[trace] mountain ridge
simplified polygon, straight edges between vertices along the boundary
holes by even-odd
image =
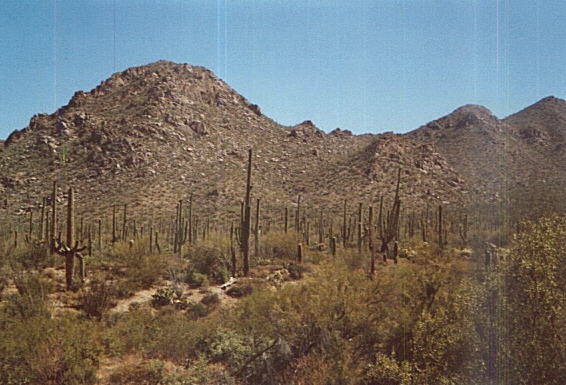
[[[212,214],[224,207],[234,219],[239,214],[239,201],[243,195],[247,149],[254,148],[254,191],[264,202],[266,209],[280,212],[301,194],[310,205],[338,211],[343,199],[377,204],[381,195],[389,196],[393,193],[397,168],[403,168],[402,185],[404,208],[417,210],[426,202],[460,206],[474,200],[497,201],[503,193],[502,187],[508,183],[519,185],[524,177],[557,181],[552,175],[556,170],[540,173],[523,172],[519,159],[530,156],[537,168],[548,164],[515,131],[506,129],[505,124],[521,126],[522,117],[499,119],[483,106],[465,105],[442,117],[405,134],[353,134],[347,130],[336,129],[326,133],[309,120],[290,126],[283,126],[263,114],[259,106],[250,102],[206,68],[161,61],[117,72],[88,92],[77,91],[67,105],[52,114],[36,114],[25,129],[14,131],[3,144],[0,154],[0,190],[12,203],[10,213],[16,215],[38,207],[41,196],[47,195],[53,180],[59,180],[62,187],[72,184],[78,189],[79,206],[90,206],[94,216],[109,212],[113,204],[130,203],[134,212],[171,211],[177,200],[194,193],[204,213]],[[477,149],[496,153],[488,156],[478,154]],[[113,191],[113,199],[107,199],[108,191]],[[557,102],[549,99],[543,105]],[[59,194],[62,201],[64,192],[62,188]]]

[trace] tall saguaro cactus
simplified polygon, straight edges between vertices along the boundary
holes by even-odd
[[[379,225],[379,233],[381,241],[381,252],[389,252],[389,243],[392,241],[397,239],[398,233],[399,222],[400,206],[401,202],[399,197],[401,169],[399,169],[394,200],[392,208],[387,213],[387,215],[383,216],[383,197],[381,197],[380,204],[380,208],[378,217]]]
[[[244,203],[244,217],[242,229],[241,234],[241,248],[243,256],[243,263],[244,275],[247,276],[249,275],[249,243],[251,211],[250,203],[251,195],[251,180],[252,158],[252,151],[251,147],[248,151],[248,163],[247,176],[246,193]]]
[[[442,212],[442,205],[439,205],[438,208],[438,244],[440,249],[441,249],[445,246],[444,245],[442,234],[442,225],[443,221]]]
[[[375,271],[375,250],[373,236],[373,206],[370,206],[369,209],[368,221],[369,223],[368,227],[369,231],[369,239],[368,243],[370,252],[370,275],[372,278]]]
[[[50,243],[51,251],[53,254],[56,250],[56,230],[57,232],[56,226],[57,222],[56,207],[57,187],[57,183],[56,179],[53,183],[52,195],[51,199],[52,211],[51,228],[50,235]]]
[[[297,233],[300,233],[301,229],[300,215],[300,211],[301,195],[299,194],[297,198],[297,206],[295,220],[295,229]]]
[[[343,247],[345,248],[347,244],[347,223],[346,225],[347,219],[347,201],[348,200],[344,199],[343,218],[342,237]]]
[[[362,208],[362,204],[360,201],[359,206],[358,214],[357,229],[357,242],[358,252],[361,252],[362,248],[362,235],[363,223]]]
[[[188,240],[189,244],[192,244],[192,209],[193,193],[191,192],[189,199],[188,219]]]
[[[123,215],[122,232],[121,236],[121,240],[124,241],[126,240],[127,216],[127,205],[125,202],[124,206]]]
[[[260,198],[257,198],[256,213],[255,218],[254,239],[254,255],[257,257],[259,254],[259,250],[260,224],[259,226],[260,218]]]
[[[43,241],[43,228],[45,216],[45,209],[46,201],[45,197],[43,197],[42,202],[40,219],[38,233],[38,237],[39,241]]]
[[[74,192],[71,186],[68,193],[67,219],[66,238],[66,244],[62,245],[58,243],[56,250],[58,254],[65,257],[65,267],[66,285],[67,289],[71,288],[73,283],[74,269],[74,258],[78,257],[80,261],[80,266],[81,280],[84,280],[84,257],[80,254],[86,247],[79,248],[78,243],[74,238]]]
[[[117,206],[113,205],[112,218],[112,243],[113,245],[116,241],[116,207]]]

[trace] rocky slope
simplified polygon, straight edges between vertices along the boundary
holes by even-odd
[[[558,209],[561,201],[559,192],[566,187],[566,174],[563,167],[566,157],[565,147],[566,119],[566,101],[552,97],[548,97],[521,111],[504,119],[499,119],[484,107],[472,105],[463,106],[450,114],[427,124],[406,135],[412,139],[435,146],[460,175],[466,179],[473,193],[488,197],[493,201],[508,202],[514,207],[526,210],[530,208],[545,209]]]
[[[520,113],[501,122],[484,107],[466,106],[409,134],[356,135],[338,129],[326,134],[309,121],[290,127],[280,125],[261,113],[260,108],[246,99],[206,68],[162,61],[116,73],[89,92],[78,91],[67,105],[51,115],[42,114],[34,116],[27,127],[10,135],[1,147],[0,158],[0,188],[8,215],[23,215],[27,210],[38,208],[43,196],[49,195],[52,180],[58,180],[60,188],[58,199],[63,202],[65,189],[71,184],[78,190],[78,210],[88,216],[98,216],[111,211],[112,205],[128,203],[131,211],[155,216],[170,215],[177,200],[194,193],[196,212],[234,218],[239,212],[239,203],[244,195],[247,149],[253,148],[253,194],[262,199],[264,208],[280,213],[301,194],[309,205],[340,208],[342,200],[376,202],[383,193],[388,198],[393,192],[397,168],[402,167],[402,190],[404,206],[420,207],[425,200],[461,205],[474,199],[496,198],[507,184],[516,185],[544,177],[539,168],[547,165],[527,136],[531,126],[524,121],[536,121],[539,126],[550,127],[558,118],[546,116],[556,108],[562,120],[562,103],[530,112],[527,119]],[[541,136],[551,142],[563,131],[542,131]],[[536,145],[564,156],[560,149]],[[525,159],[534,167],[524,168]]]

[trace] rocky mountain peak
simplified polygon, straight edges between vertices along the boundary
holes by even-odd
[[[494,127],[498,124],[499,120],[491,111],[484,106],[469,104],[458,108],[448,115],[432,122],[428,124],[432,128],[449,128],[462,129],[481,126],[485,127],[492,126]]]
[[[566,102],[557,98],[547,98],[506,120],[505,126],[484,106],[466,105],[408,134],[354,135],[348,130],[336,129],[327,135],[308,119],[294,126],[282,126],[262,114],[259,107],[253,104],[206,68],[160,61],[114,74],[89,92],[77,91],[68,104],[52,114],[35,114],[27,127],[11,134],[0,148],[0,188],[10,200],[21,202],[20,207],[37,206],[53,180],[62,180],[76,187],[85,205],[96,204],[97,211],[108,212],[114,202],[131,202],[137,210],[148,210],[156,207],[168,210],[184,195],[193,192],[203,205],[203,210],[212,210],[214,203],[239,210],[237,203],[243,193],[248,147],[254,150],[255,193],[278,210],[301,193],[315,204],[331,205],[341,201],[347,191],[349,197],[370,200],[392,191],[398,168],[403,169],[404,191],[408,206],[433,198],[441,201],[462,202],[472,197],[484,197],[498,191],[503,180],[521,180],[525,174],[523,156],[529,156],[538,170],[549,165],[548,158],[554,157],[564,164],[557,155],[566,144],[559,134],[566,129]],[[507,134],[515,130],[557,145],[541,147],[547,156],[539,156],[517,136]],[[218,201],[206,200],[213,195]]]

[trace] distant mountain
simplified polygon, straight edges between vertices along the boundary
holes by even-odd
[[[509,202],[515,207],[525,205],[525,209],[533,208],[554,207],[562,200],[557,193],[566,187],[566,173],[564,169],[566,154],[564,150],[566,127],[566,102],[550,96],[505,119],[500,120],[484,107],[472,105],[463,106],[446,116],[429,123],[407,134],[411,139],[436,146],[438,150],[468,183],[473,193],[490,197],[491,200]]]

